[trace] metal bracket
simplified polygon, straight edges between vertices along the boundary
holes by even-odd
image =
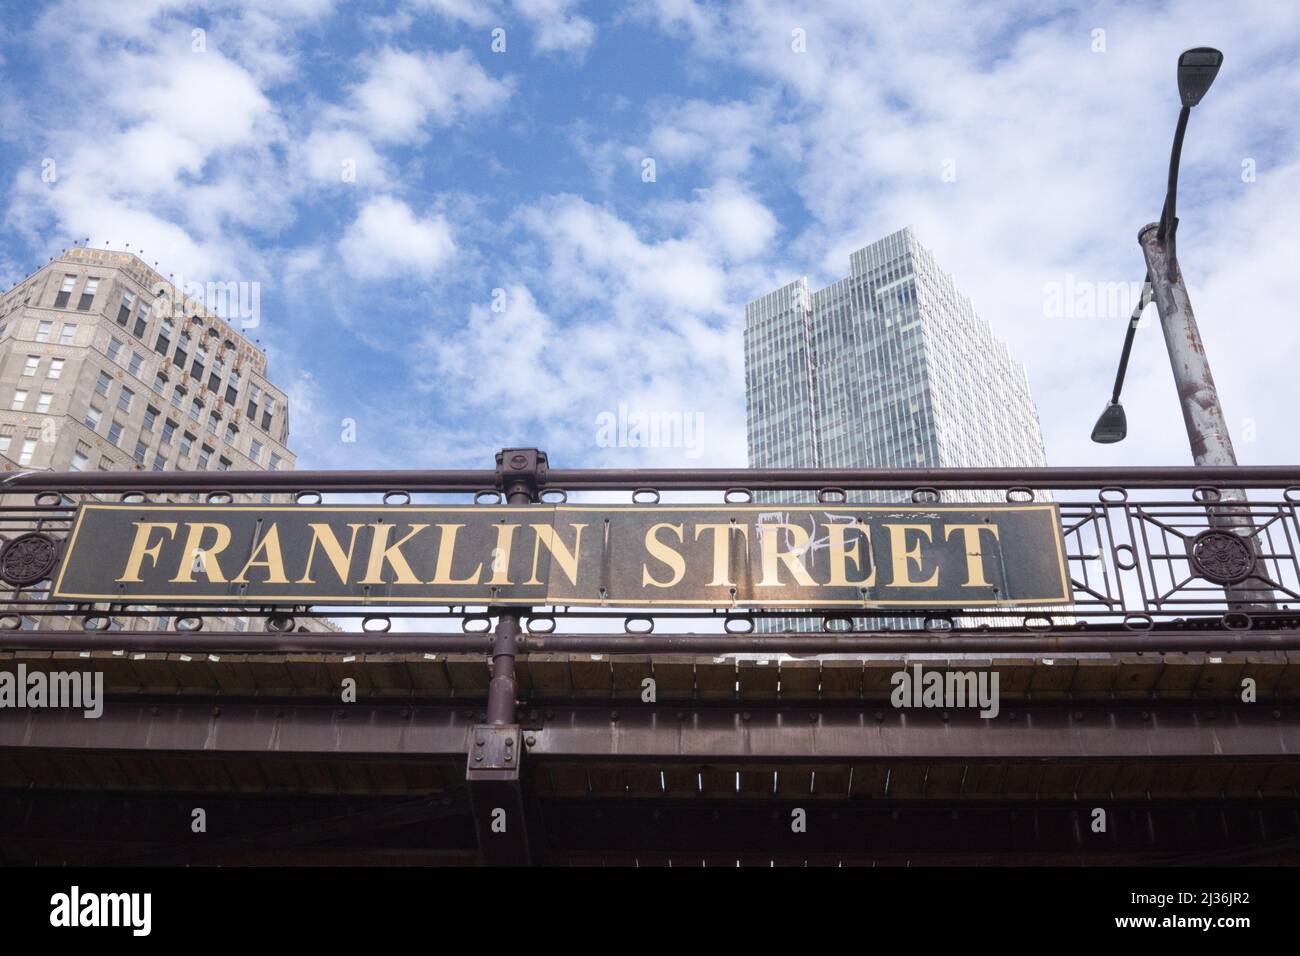
[[[548,465],[546,453],[535,448],[519,448],[517,449],[504,449],[496,454],[496,474],[498,487],[508,500],[513,493],[527,493],[530,500],[536,500],[540,489],[546,480]]]
[[[485,725],[472,727],[469,739],[470,743],[467,761],[467,780],[518,781],[523,750],[521,729],[519,725]]]

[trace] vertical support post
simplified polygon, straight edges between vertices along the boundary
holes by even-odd
[[[489,610],[497,619],[491,647],[491,673],[486,711],[486,723],[471,728],[466,777],[476,825],[482,862],[489,865],[528,865],[531,861],[521,775],[524,749],[516,716],[516,688],[515,663],[521,616],[518,608],[500,607]],[[498,484],[508,505],[525,506],[536,501],[545,478],[547,461],[545,453],[535,449],[506,449],[496,455]]]
[[[1194,462],[1198,466],[1237,466],[1237,462],[1222,407],[1180,268],[1172,257],[1176,220],[1166,223],[1147,224],[1138,234],[1163,330]],[[1219,504],[1206,508],[1211,526],[1241,538],[1258,564],[1261,552],[1244,489],[1219,489]],[[1272,607],[1277,601],[1271,589],[1230,583],[1224,587],[1229,606],[1241,611],[1254,607]]]

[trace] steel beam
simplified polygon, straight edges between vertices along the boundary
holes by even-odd
[[[514,654],[546,653],[647,654],[814,654],[1005,653],[1057,654],[1084,653],[1300,650],[1300,628],[1282,629],[1262,625],[1251,629],[1218,626],[1194,629],[1170,628],[1157,624],[1143,630],[1101,625],[1044,630],[990,627],[979,631],[889,631],[754,633],[627,633],[619,631],[557,634],[520,632],[513,638]],[[498,635],[431,632],[167,632],[19,630],[0,633],[0,648],[8,650],[64,651],[107,650],[190,653],[481,653],[488,656],[501,647]]]
[[[192,753],[196,755],[402,756],[465,761],[496,773],[482,778],[509,781],[511,768],[532,760],[842,764],[848,762],[944,760],[993,761],[1013,758],[1155,760],[1189,758],[1300,759],[1300,709],[1263,704],[1184,706],[1017,702],[989,720],[971,711],[849,706],[829,707],[646,705],[547,707],[545,719],[521,733],[510,727],[478,727],[485,744],[468,735],[478,713],[450,704],[440,706],[259,704],[202,701],[145,703],[111,700],[100,719],[85,719],[78,710],[6,710],[0,718],[0,750]],[[481,762],[466,753],[483,753]]]
[[[607,707],[555,708],[541,729],[527,732],[529,761],[550,759],[657,763],[824,764],[952,760],[993,762],[1011,759],[1175,760],[1185,758],[1275,758],[1300,761],[1300,709],[1249,705],[1230,708],[1159,708],[1006,706],[996,718],[986,719],[971,710],[893,709],[784,709],[776,707],[701,708],[633,706],[612,711]]]
[[[416,756],[447,759],[462,759],[473,714],[455,706],[422,707],[409,704],[378,706],[360,704],[240,703],[207,699],[145,703],[120,699],[107,701],[101,718],[87,720],[79,709],[0,710],[0,749],[27,748],[121,752],[185,752],[208,756],[226,754],[348,756],[357,755]]]

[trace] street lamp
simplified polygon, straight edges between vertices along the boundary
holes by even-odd
[[[1170,159],[1166,199],[1156,237],[1168,245],[1167,280],[1175,282],[1177,270],[1175,245],[1177,224],[1176,211],[1177,182],[1182,145],[1191,109],[1199,103],[1218,74],[1222,61],[1222,53],[1216,49],[1204,47],[1191,49],[1180,55],[1178,63],[1177,80],[1182,107],[1180,112]]]
[[[1191,109],[1201,101],[1221,68],[1222,52],[1205,46],[1184,51],[1178,59],[1177,80],[1182,105],[1171,152],[1166,196],[1159,223],[1149,224],[1140,231],[1139,238],[1148,268],[1142,296],[1130,319],[1112,396],[1092,431],[1092,441],[1109,444],[1123,440],[1127,431],[1125,414],[1119,399],[1133,341],[1142,310],[1155,298],[1182,404],[1184,419],[1195,463],[1199,465],[1236,465],[1235,456],[1208,363],[1177,262],[1175,244],[1177,226],[1176,207],[1177,183],[1182,145]]]
[[[1111,400],[1092,431],[1092,439],[1100,444],[1121,441],[1126,435],[1126,421],[1119,397],[1134,335],[1142,311],[1152,298],[1156,303],[1195,464],[1199,466],[1236,466],[1237,461],[1204,348],[1176,256],[1176,199],[1180,154],[1191,109],[1199,103],[1218,74],[1223,58],[1219,50],[1204,47],[1187,50],[1179,57],[1177,75],[1181,107],[1170,160],[1167,191],[1160,221],[1143,227],[1138,234],[1147,270],[1141,298],[1131,317]],[[1211,527],[1243,538],[1253,560],[1260,561],[1260,547],[1243,489],[1222,488],[1208,509]],[[1255,609],[1276,604],[1270,587],[1244,582],[1225,585],[1230,608]]]

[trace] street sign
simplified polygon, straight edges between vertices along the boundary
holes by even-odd
[[[1037,606],[1070,603],[1071,593],[1057,508],[1054,504],[716,505],[334,506],[88,504],[82,504],[54,579],[52,600],[77,601],[249,604],[598,605],[623,606],[852,608]]]

